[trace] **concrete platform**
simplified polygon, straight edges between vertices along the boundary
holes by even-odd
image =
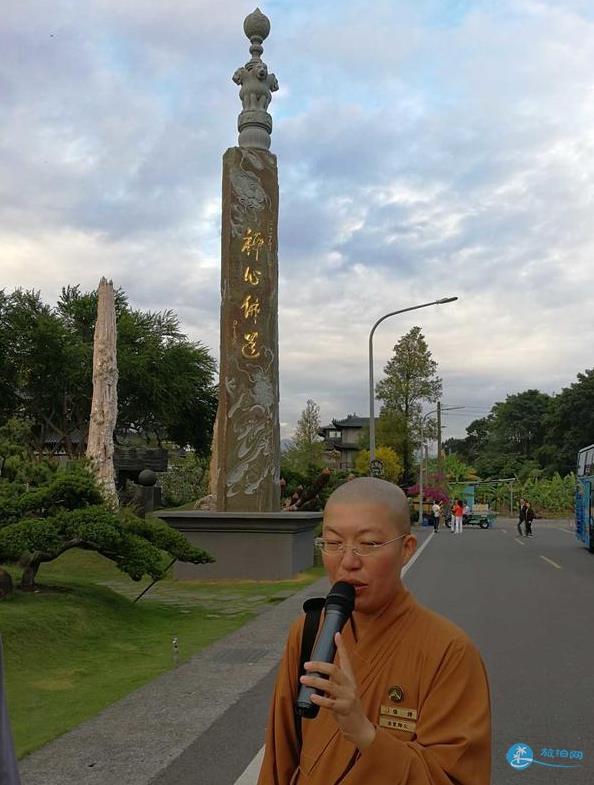
[[[174,577],[179,580],[195,580],[231,578],[269,580],[290,579],[297,573],[313,566],[314,556],[314,540],[317,528],[322,520],[322,512],[237,513],[202,511],[177,511],[159,510],[155,515],[186,536],[190,543],[209,552],[217,561],[212,564],[196,565],[178,562],[174,568]]]

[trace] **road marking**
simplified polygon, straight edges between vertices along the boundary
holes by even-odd
[[[415,553],[411,559],[404,567],[401,572],[401,577],[407,574],[406,573],[412,566],[420,555],[429,542],[434,536],[434,531],[432,531],[427,538],[420,547]]]
[[[260,769],[264,753],[264,746],[263,746],[244,771],[234,785],[255,785]]]
[[[575,532],[569,529],[564,528],[560,527],[554,527],[557,528],[559,530],[570,534],[574,536]]]
[[[552,565],[558,569],[562,569],[561,565],[558,564],[554,561],[543,555],[539,556],[541,558]]]
[[[520,539],[518,538],[520,537],[515,537],[515,541],[520,545],[525,546],[526,544],[525,542]]]
[[[235,782],[234,785],[256,785],[264,753],[264,745],[256,755],[245,770]],[[416,552],[408,563],[404,567],[401,572],[401,576],[404,576],[408,570],[412,567],[415,562],[434,535],[432,531],[427,538]]]
[[[500,529],[499,531],[504,534],[507,534],[507,530],[503,529]]]

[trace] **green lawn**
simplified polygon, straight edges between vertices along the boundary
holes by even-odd
[[[0,603],[0,625],[5,651],[7,695],[12,726],[19,757],[31,752],[173,666],[172,637],[178,636],[182,660],[242,625],[264,604],[279,601],[289,592],[299,590],[322,574],[322,568],[313,568],[292,581],[274,582],[177,582],[167,578],[148,593],[153,599],[134,604],[126,594],[137,595],[149,581],[136,584],[118,571],[112,563],[95,553],[70,551],[55,562],[42,567],[37,580],[46,590],[32,595],[16,593],[14,598]]]

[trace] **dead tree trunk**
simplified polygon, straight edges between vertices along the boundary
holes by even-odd
[[[87,447],[87,455],[95,469],[98,479],[107,499],[113,506],[117,506],[113,458],[114,450],[113,435],[117,419],[117,383],[118,379],[117,358],[115,302],[112,282],[102,278],[99,285],[97,315],[94,337],[93,372],[93,395]]]

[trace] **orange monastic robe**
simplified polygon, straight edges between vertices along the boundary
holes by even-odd
[[[302,721],[303,743],[299,751],[293,709],[297,690],[299,659],[304,616],[293,623],[278,674],[266,734],[266,748],[258,785],[436,785],[490,785],[491,737],[489,688],[485,669],[477,649],[462,630],[444,618],[418,604],[404,587],[390,605],[375,616],[358,640],[356,617],[344,627],[343,637],[356,677],[360,696],[366,715],[376,725],[376,738],[363,752],[344,739],[329,710],[320,709],[317,719]]]

